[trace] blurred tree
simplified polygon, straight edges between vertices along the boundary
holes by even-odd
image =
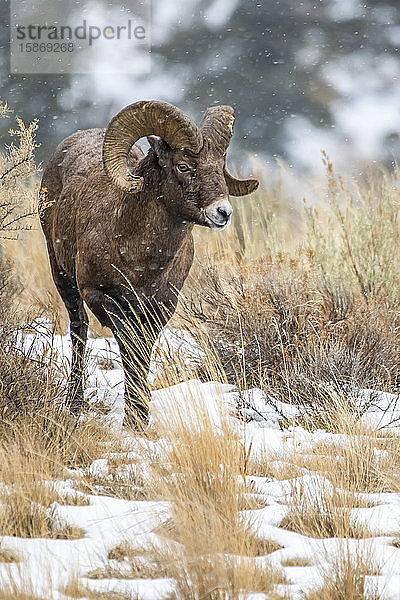
[[[285,155],[285,136],[282,131],[285,121],[296,115],[304,115],[314,126],[323,128],[333,125],[332,102],[340,97],[341,93],[325,70],[328,64],[339,73],[345,70],[342,60],[358,57],[358,65],[372,78],[379,78],[378,70],[383,57],[390,55],[396,59],[393,71],[400,71],[399,50],[399,30],[394,27],[400,23],[400,3],[396,0],[368,0],[361,2],[350,0],[304,0],[300,2],[292,0],[241,0],[227,21],[219,24],[209,18],[210,0],[202,0],[189,32],[185,22],[177,23],[172,38],[153,48],[153,54],[158,55],[166,70],[171,64],[187,66],[194,76],[185,89],[185,98],[189,103],[205,105],[223,101],[236,106],[239,117],[236,130],[246,141],[246,146],[257,152],[263,152],[267,144],[271,154]],[[394,134],[397,125],[393,123]]]
[[[76,75],[25,76],[8,74],[8,22],[9,0],[3,0],[0,6],[0,52],[1,70],[0,93],[25,120],[40,117],[39,141],[46,141],[38,155],[45,159],[63,137],[76,129],[105,124],[108,118],[125,103],[145,97],[160,98],[175,102],[196,117],[208,104],[230,103],[237,109],[236,148],[243,147],[257,153],[282,156],[290,160],[289,134],[296,118],[300,117],[305,137],[309,127],[326,133],[333,131],[339,139],[350,138],[369,123],[351,123],[351,110],[345,123],[340,122],[342,106],[350,109],[354,100],[369,96],[376,105],[383,93],[389,92],[400,101],[399,81],[395,81],[395,73],[399,71],[399,41],[400,3],[396,0],[258,0],[185,0],[185,6],[172,0],[153,1],[153,19],[152,74],[108,77]],[[381,137],[382,148],[376,147],[376,158],[390,160],[399,150],[397,122],[376,129],[376,135]],[[104,7],[111,6],[108,0],[96,0]]]

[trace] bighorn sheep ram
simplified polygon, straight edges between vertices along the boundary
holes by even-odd
[[[220,231],[229,224],[232,210],[228,197],[250,194],[258,187],[257,180],[236,180],[226,171],[226,153],[232,134],[234,110],[228,106],[211,107],[205,112],[199,128],[180,108],[160,101],[140,101],[125,107],[112,119],[107,128],[78,131],[60,143],[45,170],[42,181],[40,214],[54,281],[69,314],[72,343],[72,364],[67,401],[74,412],[83,408],[83,362],[88,325],[84,301],[103,326],[110,327],[119,345],[125,376],[125,424],[146,422],[148,410],[147,402],[140,391],[149,367],[149,353],[143,352],[143,347],[151,347],[177,305],[177,293],[182,287],[193,261],[193,245],[192,230],[195,223]],[[146,135],[151,147],[146,157],[136,142]]]

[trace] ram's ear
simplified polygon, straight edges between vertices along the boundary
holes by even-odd
[[[250,194],[254,192],[258,188],[259,184],[258,180],[254,179],[242,180],[237,179],[230,175],[225,166],[224,169],[224,175],[225,179],[230,195],[235,196],[242,196]]]
[[[166,162],[169,154],[171,150],[171,148],[168,143],[158,136],[151,135],[146,137],[151,148],[155,153],[158,159],[159,165],[163,167],[166,166]]]

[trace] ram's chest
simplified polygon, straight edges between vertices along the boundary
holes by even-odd
[[[120,271],[127,279],[133,287],[142,290],[147,296],[169,296],[171,288],[178,290],[182,287],[183,283],[186,278],[193,260],[193,255],[191,244],[185,244],[176,249],[169,246],[155,243],[141,247],[130,250],[129,246],[119,245],[118,250]]]
[[[86,287],[108,289],[132,290],[148,297],[152,297],[163,302],[171,302],[171,294],[176,296],[176,291],[180,290],[186,278],[193,260],[193,243],[190,234],[188,240],[184,240],[176,249],[166,244],[154,243],[130,243],[120,237],[118,243],[106,244],[98,244],[92,240],[91,244],[81,248],[77,255],[77,273],[80,287]]]

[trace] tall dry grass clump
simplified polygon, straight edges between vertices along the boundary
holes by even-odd
[[[397,259],[400,249],[399,231],[400,225],[400,198],[399,175],[397,168],[392,173],[372,171],[366,174],[363,181],[354,181],[351,187],[346,185],[341,177],[335,174],[332,163],[324,152],[323,157],[327,177],[326,210],[306,208],[308,231],[308,246],[319,269],[319,275],[327,287],[337,287],[339,279],[346,283],[346,287],[353,292],[357,300],[367,304],[376,303],[397,309],[399,301],[399,285],[400,267]]]
[[[63,500],[48,482],[71,477],[66,468],[88,467],[96,458],[101,458],[112,448],[119,448],[117,436],[99,422],[97,415],[88,414],[78,419],[65,408],[65,390],[60,377],[59,368],[54,357],[49,357],[45,354],[24,352],[21,346],[20,336],[11,330],[6,339],[5,329],[1,334],[0,359],[0,483],[0,534],[22,537],[39,537],[68,538],[81,537],[81,532],[59,522],[50,505]]]
[[[27,537],[72,537],[78,534],[59,525],[49,506],[60,497],[46,485],[46,481],[66,477],[66,467],[88,466],[94,459],[104,455],[107,443],[114,444],[116,437],[90,414],[81,419],[73,418],[65,408],[65,372],[58,362],[54,345],[54,333],[49,329],[48,341],[43,341],[43,326],[39,332],[32,316],[38,316],[38,307],[32,308],[32,314],[22,313],[20,295],[24,288],[24,275],[19,269],[19,262],[12,259],[11,245],[22,244],[23,233],[30,233],[35,210],[34,178],[36,171],[34,162],[36,121],[27,127],[18,119],[18,130],[9,132],[19,140],[17,144],[11,144],[5,153],[0,154],[0,231],[4,244],[0,246],[0,482],[6,486],[0,489],[0,534]],[[0,116],[8,117],[7,105],[0,105]]]
[[[0,230],[4,237],[15,237],[20,231],[29,227],[29,221],[35,213],[36,209],[35,198],[30,183],[37,170],[34,160],[34,152],[38,146],[35,140],[35,134],[38,128],[38,121],[35,120],[27,127],[22,120],[17,118],[18,129],[9,129],[10,136],[18,140],[17,144],[13,142],[7,147],[6,152],[0,153]],[[11,112],[7,105],[0,102],[0,118],[7,118]]]
[[[285,251],[271,244],[266,231],[265,251],[262,255],[258,244],[253,258],[244,255],[227,265],[225,261],[226,252],[199,267],[182,303],[182,318],[204,348],[213,346],[228,380],[241,386],[258,385],[276,399],[299,405],[309,420],[318,416],[320,426],[329,423],[329,409],[335,396],[338,402],[359,415],[367,408],[359,392],[359,388],[371,388],[395,392],[399,389],[400,357],[399,317],[400,311],[399,264],[396,258],[400,250],[398,173],[377,175],[362,183],[357,182],[350,188],[346,188],[341,178],[335,176],[331,164],[325,156],[328,183],[325,202],[316,209],[306,206],[303,218],[306,233],[294,251]],[[280,224],[276,221],[273,239],[282,240]],[[236,256],[230,247],[230,256]]]
[[[343,543],[339,549],[333,561],[331,556],[320,568],[324,583],[323,586],[316,589],[310,592],[305,596],[305,600],[379,600],[385,596],[379,593],[374,585],[366,585],[366,578],[371,575],[378,575],[379,573],[375,564],[370,550],[362,552],[358,549],[351,550],[348,543]]]
[[[280,547],[275,543],[257,538],[251,528],[251,524],[241,516],[241,510],[252,507],[247,497],[248,491],[245,481],[246,452],[224,417],[221,417],[221,425],[217,432],[208,411],[194,398],[190,398],[191,409],[174,414],[170,426],[164,431],[162,460],[153,464],[153,478],[158,496],[170,503],[171,519],[157,531],[165,538],[166,550],[156,553],[156,561],[166,575],[175,579],[179,598],[198,600],[205,598],[212,600],[220,598],[240,598],[245,591],[271,592],[275,584],[282,581],[282,575],[266,561],[262,567],[253,560],[255,556],[267,555]]]
[[[48,465],[49,457],[39,457],[34,443],[30,449],[26,440],[23,446],[7,445],[7,450],[3,447],[0,454],[1,463],[0,472],[0,480],[3,486],[0,492],[0,535],[31,538],[35,537],[63,539],[76,539],[84,536],[84,532],[80,528],[63,523],[57,518],[53,503],[64,499],[55,490],[47,480],[49,474]]]
[[[33,120],[28,126],[17,116],[17,127],[9,129],[10,143],[0,154],[0,267],[0,291],[12,278],[14,287],[18,288],[18,306],[26,312],[30,310],[31,305],[36,305],[51,318],[55,318],[57,312],[62,312],[61,304],[52,281],[43,237],[40,228],[37,207],[40,168],[35,164],[35,151],[38,146],[36,139],[38,120]],[[10,118],[13,112],[6,103],[0,101],[0,118]]]
[[[289,511],[280,524],[281,527],[309,537],[320,538],[350,538],[359,539],[372,537],[373,533],[365,523],[357,521],[352,513],[352,508],[357,508],[364,505],[357,497],[353,489],[346,491],[332,484],[328,478],[321,477],[319,473],[315,472],[305,480],[299,479],[291,480],[292,487],[290,495],[287,499],[289,507]]]
[[[53,507],[53,502],[78,504],[84,502],[78,498],[61,496],[51,482],[72,477],[67,469],[87,468],[95,459],[102,458],[113,449],[121,450],[120,438],[99,420],[98,414],[89,412],[78,419],[65,406],[65,389],[55,357],[40,349],[32,353],[22,350],[20,336],[11,331],[6,339],[4,330],[0,337],[4,345],[0,346],[0,523],[0,534],[21,537],[43,537],[73,539],[85,535],[80,529],[60,522]]]
[[[187,408],[166,406],[157,430],[161,436],[157,444],[157,456],[154,456],[151,443],[146,462],[151,472],[151,480],[147,485],[148,497],[168,502],[170,517],[155,529],[160,541],[156,546],[148,543],[141,548],[133,547],[127,542],[118,545],[110,550],[106,567],[90,572],[89,577],[96,579],[122,578],[135,579],[168,578],[174,580],[174,597],[184,600],[207,600],[238,599],[248,592],[263,592],[271,598],[278,598],[274,591],[275,585],[283,582],[282,573],[269,562],[268,555],[281,548],[276,542],[256,537],[250,519],[244,517],[241,511],[255,507],[251,489],[247,487],[245,476],[248,454],[224,416],[220,416],[220,426],[215,430],[215,421],[201,401],[194,396],[187,398]]]
[[[30,229],[35,213],[35,200],[32,188],[32,180],[36,172],[36,168],[34,160],[34,152],[37,145],[35,141],[35,134],[38,126],[37,121],[33,121],[27,128],[21,120],[17,118],[18,130],[9,129],[11,137],[18,140],[17,143],[12,142],[7,148],[5,152],[0,153],[0,310],[0,321],[10,321],[10,306],[17,294],[21,293],[23,287],[19,271],[16,267],[6,245],[16,241],[23,230]],[[0,118],[8,118],[11,112],[6,103],[0,101]]]

